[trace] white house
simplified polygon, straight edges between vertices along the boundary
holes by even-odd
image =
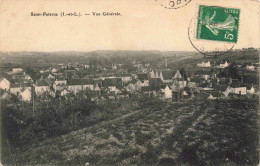
[[[10,87],[10,92],[13,94],[19,96],[17,95],[21,95],[21,93],[27,89],[27,90],[31,91],[31,86],[28,84],[11,84]]]
[[[202,62],[197,64],[198,67],[211,67],[211,65],[209,61],[207,62]]]
[[[24,88],[23,90],[22,88],[20,95],[21,95],[21,99],[24,101],[29,102],[31,101],[31,94],[32,94],[30,89],[26,88]]]
[[[229,95],[230,91],[230,87],[227,87],[227,89],[223,91],[222,90],[222,94],[226,97]]]
[[[122,82],[125,83],[126,83],[132,80],[132,77],[130,76],[121,76]]]
[[[82,90],[88,90],[86,89],[94,90],[94,84],[93,80],[89,80],[83,79],[82,80],[78,79],[72,79],[74,80],[70,80],[67,85],[67,87],[68,91],[72,91],[72,92],[76,93]]]
[[[46,71],[42,69],[43,70],[38,71],[42,74]]]
[[[247,93],[250,94],[254,94],[255,93],[255,89],[252,85],[251,89],[250,87],[248,91],[247,89]]]
[[[210,78],[210,75],[205,74],[201,76],[203,77],[201,78],[204,78],[206,80]]]
[[[171,99],[172,97],[172,91],[169,86],[167,86],[163,89],[161,89],[161,92],[165,93],[164,94],[164,98],[167,99]]]
[[[47,77],[49,79],[54,79],[55,77],[51,74],[49,73]]]
[[[95,84],[93,90],[96,91],[101,91],[101,88],[97,85],[99,84]]]
[[[55,92],[63,89],[67,84],[67,80],[60,80],[56,79],[53,85],[53,87],[55,90]]]
[[[29,75],[25,74],[24,79],[28,81],[32,81],[32,79]]]
[[[49,84],[44,80],[39,80],[38,82],[37,80],[35,87],[35,91],[36,95],[41,95],[46,92],[49,92],[51,90]]]
[[[230,86],[224,85],[218,85],[214,87],[215,90],[219,92],[219,93],[224,95],[224,97],[227,97],[229,94],[231,90]]]
[[[149,77],[152,78],[156,78],[155,73],[153,70],[149,73]]]
[[[6,90],[6,91],[10,89],[10,82],[5,78],[0,78],[0,89]]]
[[[210,94],[207,99],[212,100],[218,99],[216,98],[218,97],[214,97]]]
[[[173,78],[174,79],[182,79],[182,76],[179,70],[177,70]]]
[[[52,73],[56,73],[57,71],[57,69],[56,68],[52,68],[51,71]]]
[[[143,81],[145,82],[141,82],[139,79],[135,84],[135,89],[137,90],[141,90],[141,87],[144,87],[149,86],[149,81],[145,80]]]
[[[117,86],[108,86],[109,91],[114,93],[117,94],[121,92],[120,90],[115,87]]]
[[[54,83],[56,85],[66,85],[67,83],[67,81],[65,80],[60,80],[56,79]]]
[[[149,83],[148,74],[142,74],[144,73],[140,74],[137,74],[138,80],[139,81],[144,85],[141,86],[149,86]]]
[[[226,60],[224,64],[220,64],[220,65],[216,67],[218,68],[225,68],[229,66],[229,65]]]
[[[13,73],[23,72],[23,69],[21,68],[14,68],[12,69]]]
[[[68,90],[74,92],[74,93],[78,93],[80,91],[84,89],[83,86],[84,85],[75,85],[69,84],[71,85],[67,85]]]
[[[255,69],[256,68],[252,65],[247,65],[245,68],[250,71],[254,71]]]
[[[182,94],[183,96],[187,96],[189,94],[185,91],[183,91]]]
[[[182,99],[188,99],[189,98],[189,94],[185,91],[183,91],[181,95],[182,95]]]
[[[179,88],[180,88],[180,89],[185,87],[187,85],[187,81],[184,80],[179,70],[177,70],[175,74],[172,79],[173,79],[173,85],[174,89]]]
[[[247,92],[246,87],[238,87],[234,88],[230,88],[229,92],[231,93],[244,95],[248,93]]]

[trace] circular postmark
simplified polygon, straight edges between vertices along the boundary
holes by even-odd
[[[163,7],[169,9],[177,9],[185,6],[191,2],[191,0],[154,0],[156,1]]]
[[[225,54],[229,52],[233,49],[234,45],[233,43],[223,42],[214,41],[197,39],[196,36],[196,30],[197,26],[196,25],[196,21],[197,17],[193,17],[188,28],[188,37],[191,44],[196,50],[204,55],[221,55]]]
[[[205,13],[202,18],[202,14],[201,9],[199,14],[193,17],[192,18],[189,25],[188,30],[188,37],[191,44],[197,51],[205,55],[222,55],[227,53],[231,51],[235,45],[235,42],[233,42],[227,41],[233,39],[232,37],[235,28],[237,32],[237,27],[235,22],[237,18],[237,17],[229,13],[225,15],[221,15],[221,11],[223,8],[220,10],[215,8],[219,8],[221,7],[216,7],[206,6],[209,9],[202,11]],[[220,21],[216,21],[218,18],[225,19]],[[225,10],[223,11],[229,11],[224,8]],[[205,6],[201,7],[201,8],[205,7]],[[210,8],[214,8],[214,10],[212,9]],[[218,14],[216,17],[216,13]],[[233,33],[231,36],[231,32]]]

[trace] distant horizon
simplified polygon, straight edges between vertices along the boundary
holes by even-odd
[[[118,52],[122,51],[135,52],[192,52],[199,53],[198,51],[194,49],[195,50],[163,50],[155,49],[139,50],[120,49],[114,50],[116,49],[107,49],[101,50],[103,49],[99,49],[95,50],[89,51],[84,51],[78,50],[80,51],[74,50],[65,50],[53,51],[35,51],[37,50],[31,51],[0,51],[0,53],[49,53],[66,52],[72,52],[83,53],[87,53],[103,51]],[[240,50],[247,49],[251,48],[259,50],[260,48],[252,47],[245,47],[243,48],[232,49],[235,50]]]

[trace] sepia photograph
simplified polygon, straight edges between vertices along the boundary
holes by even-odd
[[[260,2],[256,0],[166,0],[77,0],[0,0],[0,165],[51,166],[61,165],[90,166],[102,165],[107,166],[148,166],[152,165],[167,166],[259,166],[259,116],[259,88],[260,22],[259,18]]]

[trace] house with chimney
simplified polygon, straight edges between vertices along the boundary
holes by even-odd
[[[175,71],[167,70],[162,70],[164,71],[160,71],[159,76],[161,80],[164,84],[168,84],[173,82],[174,72]],[[176,74],[178,72],[177,70]]]
[[[231,79],[230,77],[228,85],[230,86],[230,91],[229,89],[230,93],[231,93],[243,95],[246,95],[247,94],[247,90],[246,86],[243,86],[243,79],[241,79],[241,83],[238,79]]]
[[[137,80],[135,84],[134,83],[135,88],[137,91],[141,90],[142,87],[145,87],[150,85],[146,83],[149,83],[147,82],[143,82],[139,80]]]
[[[187,86],[187,81],[183,79],[182,75],[180,73],[178,69],[173,77],[173,84],[177,87],[181,89]]]
[[[16,83],[33,83],[34,82],[32,78],[28,75],[25,73],[18,73],[10,75],[12,76],[12,80]]]
[[[54,92],[59,91],[66,87],[67,83],[67,80],[64,78],[58,78],[54,81],[53,86],[54,89],[56,91]]]
[[[72,92],[74,93],[78,93],[79,91],[88,90],[93,90],[94,88],[94,81],[90,79],[72,79],[68,81],[67,86],[67,90]]]
[[[216,85],[214,88],[215,91],[219,91],[218,92],[223,94],[223,97],[228,97],[228,96],[230,92],[230,87],[227,85]]]
[[[34,86],[34,90],[37,96],[42,95],[44,93],[51,91],[51,84],[47,81],[45,79],[41,78],[42,79],[37,80],[35,85]]]
[[[256,90],[253,85],[249,85],[245,87],[247,87],[247,94],[253,94],[257,91]]]
[[[148,74],[144,73],[140,73],[142,74],[137,74],[137,78],[143,85],[144,86],[149,86],[149,83]]]
[[[152,68],[152,70],[149,74],[149,78],[159,78],[157,73],[157,77],[156,74],[156,73]]]
[[[21,94],[21,92],[25,90],[26,89],[30,90],[31,91],[32,90],[32,86],[30,84],[26,83],[25,84],[21,83],[23,84],[11,84],[10,87],[10,92],[15,95],[17,96]]]
[[[87,89],[87,96],[85,97],[90,96],[91,97],[96,96],[100,96],[101,94],[101,89],[98,84],[99,83],[94,83],[94,85],[93,90]]]

